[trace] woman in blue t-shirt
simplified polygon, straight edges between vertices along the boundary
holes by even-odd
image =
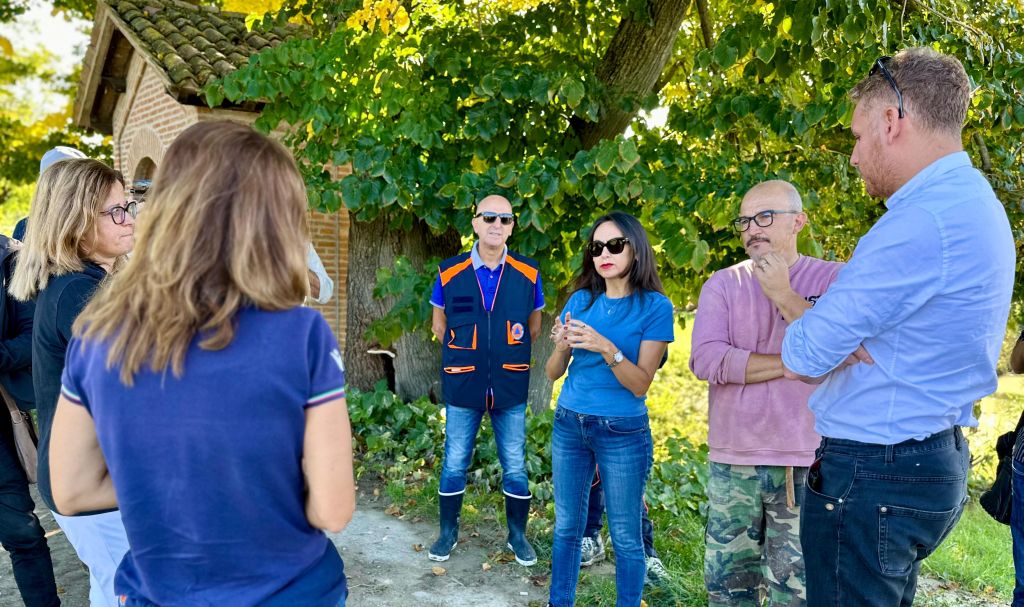
[[[644,399],[673,335],[673,306],[664,293],[646,231],[633,216],[618,211],[598,218],[591,230],[576,288],[550,334],[556,348],[546,363],[546,374],[553,382],[569,370],[558,400],[552,438],[552,457],[556,517],[553,543],[550,606],[569,607],[574,604],[588,496],[596,465],[600,470],[605,493],[608,524],[616,556],[617,607],[639,607],[645,574],[645,559],[641,531],[641,511],[645,482],[652,463],[652,443]]]
[[[53,496],[62,513],[119,506],[130,545],[113,582],[121,605],[294,605],[331,607],[344,603],[347,593],[342,561],[324,530],[339,532],[351,518],[355,504],[350,428],[344,395],[343,366],[337,343],[320,313],[300,305],[308,294],[306,247],[309,240],[305,189],[292,157],[283,146],[242,124],[208,121],[189,128],[173,142],[159,168],[136,232],[136,246],[128,265],[87,306],[74,326],[54,422],[50,456]]]

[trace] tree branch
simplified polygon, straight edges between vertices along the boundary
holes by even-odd
[[[711,49],[714,43],[713,40],[710,19],[708,12],[707,0],[696,0],[703,41],[706,49]]]
[[[624,100],[639,99],[650,94],[659,80],[671,55],[681,24],[691,0],[648,0],[650,19],[635,20],[631,15],[623,16],[617,30],[597,68],[597,76],[605,90],[600,119],[596,122],[589,122],[577,116],[572,119],[571,126],[583,149],[589,149],[602,140],[622,134],[638,112],[638,104],[634,102],[625,107]]]

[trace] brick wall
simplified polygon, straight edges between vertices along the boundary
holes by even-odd
[[[120,98],[113,117],[114,133],[113,139],[115,167],[129,179],[135,177],[141,162],[147,158],[159,166],[168,147],[177,135],[196,122],[209,120],[226,119],[251,123],[257,116],[248,112],[225,110],[213,110],[180,104],[165,92],[163,83],[152,67],[136,54],[128,71],[127,90]],[[348,214],[345,208],[330,214],[310,212],[310,230],[313,244],[335,284],[334,298],[325,305],[311,304],[325,316],[340,344],[344,345],[347,307]]]

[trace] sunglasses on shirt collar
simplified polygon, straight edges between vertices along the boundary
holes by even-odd
[[[515,219],[514,215],[510,213],[498,213],[490,211],[476,213],[474,217],[477,218],[481,218],[485,223],[490,224],[495,222],[499,218],[502,225],[511,225]]]

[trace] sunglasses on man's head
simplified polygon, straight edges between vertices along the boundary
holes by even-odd
[[[884,56],[877,58],[869,72],[869,77],[874,75],[879,72],[892,88],[896,94],[898,102],[898,116],[900,119],[904,118],[904,111],[902,94],[894,78],[886,66],[893,58],[889,56]]]
[[[622,253],[626,245],[631,241],[626,237],[618,237],[610,239],[606,242],[595,240],[589,243],[588,247],[588,251],[591,257],[600,257],[604,249],[607,248],[610,254],[618,254]]]
[[[495,220],[500,219],[502,225],[511,225],[514,221],[515,218],[513,214],[509,213],[498,213],[489,211],[477,213],[474,217],[482,218],[485,223],[490,224],[495,222]]]

